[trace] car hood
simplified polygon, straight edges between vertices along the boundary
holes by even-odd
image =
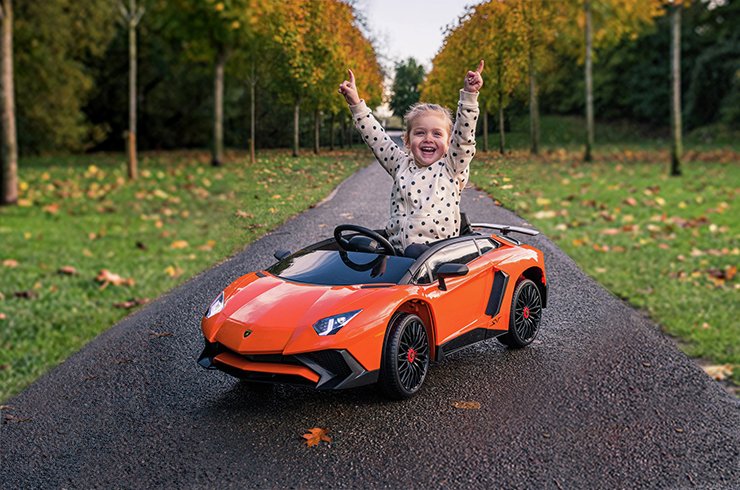
[[[208,337],[239,353],[280,353],[291,340],[312,327],[315,322],[322,318],[337,314],[362,308],[363,300],[377,288],[364,289],[360,286],[329,286],[313,285],[289,282],[274,276],[268,275],[237,282],[225,291],[225,305],[223,311],[215,317],[210,325],[204,324],[204,332]]]

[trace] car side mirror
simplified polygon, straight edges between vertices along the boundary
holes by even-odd
[[[450,263],[444,263],[439,266],[437,270],[437,275],[439,282],[439,288],[444,291],[448,290],[445,283],[445,278],[458,277],[462,276],[467,275],[469,271],[468,267],[464,264]]]
[[[287,250],[283,249],[279,249],[272,255],[278,260],[282,260],[291,255],[291,252]]]

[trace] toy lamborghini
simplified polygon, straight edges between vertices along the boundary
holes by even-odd
[[[466,223],[460,236],[434,242],[428,246],[408,247],[405,254],[395,250],[382,232],[347,223],[335,228],[333,236],[294,253],[279,251],[274,254],[278,262],[267,269],[243,275],[221,292],[208,308],[201,323],[206,345],[197,362],[205,368],[220,370],[243,380],[250,387],[259,388],[262,383],[285,383],[306,385],[319,389],[342,389],[376,383],[387,396],[397,399],[409,398],[421,388],[431,363],[470,344],[494,337],[510,348],[526,347],[537,335],[548,290],[542,252],[509,236],[512,232],[537,236],[534,230],[506,225]]]

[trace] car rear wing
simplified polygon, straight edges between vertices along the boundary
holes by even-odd
[[[510,233],[518,233],[527,235],[531,236],[535,236],[539,235],[539,231],[527,228],[519,227],[510,225],[500,224],[476,223],[470,223],[471,228],[482,228],[493,229],[501,232],[501,233],[505,238]]]

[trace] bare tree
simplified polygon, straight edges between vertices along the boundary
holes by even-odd
[[[0,7],[0,29],[2,61],[0,67],[0,104],[2,104],[2,134],[0,143],[2,147],[2,193],[0,204],[15,204],[18,199],[17,154],[17,140],[15,114],[13,61],[13,19],[12,0],[2,0]]]
[[[680,53],[681,39],[681,13],[682,5],[680,0],[676,1],[671,0],[667,6],[669,11],[671,27],[671,84],[672,88],[671,121],[672,144],[670,174],[672,176],[681,176],[682,141],[681,93]]]
[[[137,103],[136,99],[137,89],[137,44],[136,29],[144,13],[144,8],[136,5],[136,0],[129,0],[128,8],[122,3],[119,4],[122,17],[125,24],[128,28],[129,38],[129,126],[127,142],[128,162],[128,178],[134,180],[138,177],[137,151],[136,135],[137,131]]]

